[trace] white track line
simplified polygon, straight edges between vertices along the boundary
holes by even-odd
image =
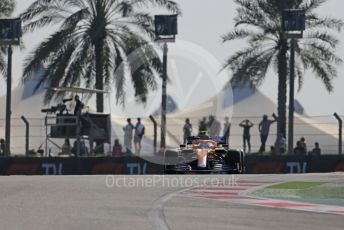
[[[176,196],[193,188],[186,188],[188,189],[184,189],[172,192],[164,195],[154,202],[150,209],[148,213],[148,217],[150,221],[155,227],[156,229],[161,230],[170,230],[171,228],[169,227],[164,214],[164,205],[171,199]]]

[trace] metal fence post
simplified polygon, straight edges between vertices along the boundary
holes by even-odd
[[[154,130],[154,137],[153,142],[154,150],[154,154],[156,153],[157,147],[157,123],[153,116],[151,114],[149,117],[153,124]]]
[[[25,141],[25,154],[28,155],[29,151],[29,123],[27,119],[23,116],[21,116],[21,118],[25,124],[26,128]]]
[[[339,139],[338,150],[338,154],[341,155],[342,155],[342,120],[340,116],[336,113],[334,113],[335,118],[338,120],[339,126]]]

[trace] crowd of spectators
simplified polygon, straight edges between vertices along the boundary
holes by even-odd
[[[208,117],[204,117],[199,121],[198,130],[198,135],[203,132],[207,132],[209,136],[213,137],[221,135],[225,138],[227,143],[230,144],[230,134],[231,124],[229,121],[229,117],[225,117],[222,132],[221,134],[221,126],[220,122],[216,118],[216,117],[212,115]],[[278,120],[278,119],[274,113],[271,120],[267,115],[263,115],[262,119],[258,125],[258,130],[260,134],[260,138],[261,144],[260,143],[259,153],[267,152],[266,148],[266,144],[269,137],[270,128],[272,124]],[[294,155],[321,155],[321,150],[318,142],[316,142],[314,147],[311,151],[307,152],[307,147],[306,142],[304,136],[297,141],[296,146],[293,150]],[[249,120],[245,118],[239,125],[243,130],[243,149],[245,153],[251,153],[251,136],[250,131],[254,124]],[[270,147],[270,152],[272,155],[279,154],[285,154],[287,151],[287,139],[283,133],[279,133],[276,138],[273,146]],[[192,136],[193,132],[193,128],[189,118],[185,118],[185,123],[183,127],[183,140],[185,145],[188,136]]]

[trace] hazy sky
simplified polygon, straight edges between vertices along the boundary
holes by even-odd
[[[233,18],[235,14],[236,5],[230,0],[176,0],[180,5],[184,15],[179,20],[179,32],[178,39],[196,44],[202,47],[214,56],[222,63],[236,50],[244,45],[243,41],[223,44],[221,42],[220,36],[224,33],[233,29]],[[332,94],[327,93],[320,80],[315,78],[311,72],[308,72],[305,77],[304,86],[301,92],[297,93],[296,97],[304,106],[308,115],[331,115],[334,111],[344,115],[344,106],[342,103],[344,96],[344,92],[341,88],[344,84],[344,65],[338,66],[338,78],[334,81],[335,89]],[[50,29],[45,29],[24,36],[24,40],[26,49],[21,51],[19,49],[15,49],[13,58],[14,64],[13,70],[14,86],[18,85],[21,74],[23,62],[28,53],[34,49],[41,40],[45,38],[54,30]],[[319,8],[319,14],[323,16],[330,16],[344,19],[342,12],[344,8],[344,0],[327,0],[329,1]],[[271,72],[261,88],[261,91],[275,101],[277,97],[277,83],[276,74]],[[16,16],[18,12],[22,12],[34,0],[17,0]],[[344,34],[343,32],[337,36],[341,43],[338,49],[338,55],[344,59]],[[5,95],[5,81],[0,78],[0,95]],[[184,69],[178,69],[179,75]]]

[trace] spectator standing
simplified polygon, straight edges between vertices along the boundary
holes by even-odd
[[[297,141],[296,147],[294,149],[294,154],[297,155],[302,156],[306,155],[306,152],[303,146],[302,145],[301,141]]]
[[[231,123],[229,121],[229,117],[226,116],[225,119],[225,121],[223,129],[223,135],[225,139],[227,144],[229,144],[230,131],[231,127]]]
[[[216,119],[216,117],[214,117],[213,127],[214,131],[214,136],[220,136],[221,130],[221,122]]]
[[[282,134],[284,133],[279,133],[275,143],[275,152],[279,154],[285,153],[287,146],[287,141],[284,135]]]
[[[122,148],[121,144],[120,144],[118,139],[115,139],[114,144],[112,151],[112,156],[114,156],[118,157],[122,156]]]
[[[145,131],[145,127],[144,126],[141,122],[141,118],[137,118],[137,122],[135,126],[134,144],[135,149],[135,153],[139,156],[141,152],[142,144],[141,146],[142,139],[144,135]]]
[[[75,99],[74,97],[75,102],[74,115],[77,116],[81,116],[82,110],[84,108],[84,104],[81,101],[78,95],[75,95]]]
[[[255,125],[250,121],[248,120],[244,120],[238,125],[243,128],[243,146],[245,154],[246,152],[246,142],[248,146],[248,152],[251,152],[250,134],[250,129]]]
[[[73,144],[72,153],[74,153],[76,156],[78,152],[78,147],[80,151],[80,153],[79,151],[81,157],[82,156],[87,156],[88,154],[88,148],[86,146],[84,141],[82,140],[80,140],[76,139]]]
[[[207,124],[206,117],[203,117],[201,121],[199,123],[199,132],[198,136],[199,135],[203,132],[207,132]]]
[[[5,148],[6,150],[5,145],[5,140],[4,139],[0,139],[0,155],[4,156],[5,154],[5,150],[6,152]]]
[[[66,137],[64,144],[62,146],[62,150],[61,154],[64,155],[70,155],[72,152],[72,148],[70,142],[71,141],[67,138]]]
[[[317,142],[315,142],[315,146],[312,151],[311,154],[311,155],[316,156],[320,156],[321,154],[321,150],[319,146],[319,143]]]
[[[307,146],[305,142],[305,138],[303,137],[300,138],[301,145],[304,149],[305,153],[307,153]]]
[[[132,145],[133,133],[134,127],[131,122],[131,120],[129,117],[127,120],[127,125],[123,127],[124,135],[124,144],[127,153],[130,153],[132,149]]]
[[[192,124],[190,123],[190,119],[188,118],[186,118],[185,123],[183,127],[183,143],[186,144],[187,140],[187,138],[191,136],[192,134]]]
[[[268,137],[271,124],[275,122],[276,120],[277,119],[271,120],[269,120],[267,115],[264,115],[262,120],[259,125],[259,129],[261,141],[261,146],[259,152],[261,153],[265,151],[266,144]]]
[[[221,129],[221,123],[217,120],[216,120],[215,116],[211,116],[213,115],[209,116],[209,121],[207,125],[209,132],[210,137],[212,137],[219,136]]]

